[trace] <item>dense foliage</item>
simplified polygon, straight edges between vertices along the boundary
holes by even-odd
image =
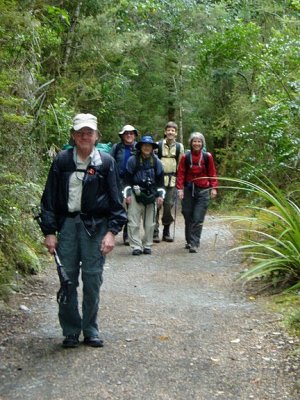
[[[38,236],[30,215],[32,205],[37,203],[52,155],[68,141],[71,119],[75,112],[91,112],[98,116],[103,142],[114,142],[121,127],[127,123],[134,125],[142,132],[151,131],[156,139],[161,138],[165,123],[172,118],[180,127],[180,138],[186,145],[189,134],[195,130],[203,131],[206,136],[209,150],[215,154],[220,174],[250,180],[255,174],[263,172],[297,203],[299,196],[295,190],[299,181],[300,136],[299,131],[300,56],[299,29],[300,4],[298,0],[250,0],[197,1],[193,0],[85,0],[51,0],[0,0],[0,98],[1,110],[0,147],[2,163],[0,178],[0,284],[6,284],[17,270],[39,269],[34,250]]]
[[[248,215],[229,217],[241,226],[237,229],[243,232],[243,239],[244,243],[233,249],[233,251],[242,251],[247,260],[252,267],[241,275],[243,279],[252,280],[256,278],[262,278],[266,286],[280,287],[286,289],[291,290],[300,288],[300,207],[290,199],[264,175],[260,177],[256,176],[255,181],[251,182],[239,179],[227,178],[219,178],[223,181],[229,182],[231,186],[227,186],[226,189],[233,189],[245,192],[254,201],[247,207],[250,212]]]

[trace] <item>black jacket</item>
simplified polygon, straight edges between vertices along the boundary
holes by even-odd
[[[108,225],[108,231],[112,231],[115,234],[119,232],[127,221],[126,212],[122,204],[118,174],[114,159],[108,154],[102,152],[100,153],[102,164],[96,166],[91,164],[87,169],[83,181],[83,186],[81,202],[81,211],[80,216],[91,235],[105,219]],[[68,149],[60,152],[52,163],[44,191],[41,201],[41,217],[42,221],[41,226],[44,235],[53,234],[59,232],[68,213],[69,181],[70,176],[76,169],[76,165],[73,159],[73,149]]]

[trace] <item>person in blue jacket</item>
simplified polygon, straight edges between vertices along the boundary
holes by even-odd
[[[120,179],[120,182],[122,190],[126,187],[124,181],[127,162],[130,156],[134,154],[135,151],[136,139],[139,133],[135,127],[131,125],[125,125],[119,133],[120,141],[114,144],[111,148],[110,153],[115,160],[116,161]],[[129,245],[129,242],[127,228],[127,224],[125,224],[123,228],[123,239],[124,245]]]

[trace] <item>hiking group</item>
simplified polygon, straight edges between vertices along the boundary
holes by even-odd
[[[70,282],[68,289],[68,302],[59,304],[59,319],[64,338],[63,347],[70,348],[79,346],[80,333],[84,336],[83,344],[94,347],[103,347],[103,341],[100,337],[97,317],[105,256],[115,248],[115,235],[123,230],[123,243],[131,247],[132,255],[151,254],[153,242],[160,242],[159,229],[161,221],[163,227],[161,240],[172,243],[174,239],[170,231],[171,224],[176,222],[172,211],[177,205],[177,198],[181,200],[185,227],[186,248],[191,253],[196,253],[200,243],[202,228],[210,197],[217,196],[217,182],[216,171],[212,155],[204,150],[206,146],[204,135],[196,131],[190,135],[189,142],[190,149],[186,153],[182,144],[176,141],[178,130],[175,122],[167,122],[164,133],[164,138],[156,143],[150,133],[145,133],[138,141],[139,131],[131,125],[125,125],[119,133],[120,142],[113,145],[109,154],[98,150],[96,146],[100,136],[97,126],[97,118],[91,114],[77,114],[74,118],[71,133],[72,146],[58,153],[50,168],[41,201],[41,228],[45,238],[44,243],[51,255],[57,252]],[[82,313],[79,312],[77,288],[79,284],[80,269],[83,286]]]

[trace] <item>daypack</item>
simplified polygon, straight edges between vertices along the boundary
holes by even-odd
[[[112,143],[110,142],[106,143],[97,143],[95,146],[97,150],[107,153],[111,153],[110,152],[112,145]],[[69,143],[64,145],[63,148],[63,150],[66,150],[74,147],[72,143],[71,145],[70,141]]]
[[[162,153],[163,141],[164,140],[160,140],[158,143],[158,147],[157,154],[159,159],[162,159],[160,158],[164,157]],[[178,164],[180,153],[181,148],[180,143],[176,142],[176,154],[175,156],[177,166]]]
[[[191,151],[189,150],[184,154],[186,154],[185,161],[186,169],[191,167],[192,163],[192,158]],[[208,173],[209,163],[209,159],[208,152],[202,151],[202,153],[206,170],[207,175]],[[197,163],[196,165],[198,165]]]

